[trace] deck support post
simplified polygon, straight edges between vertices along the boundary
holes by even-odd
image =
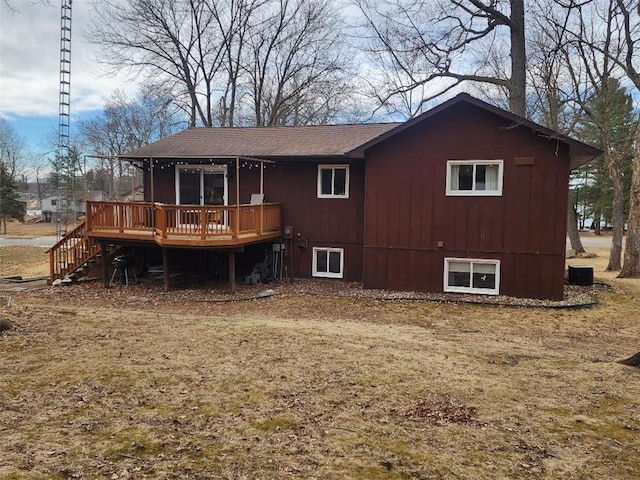
[[[164,290],[167,291],[170,289],[170,271],[169,256],[169,252],[167,248],[162,248],[163,273]]]
[[[154,162],[153,157],[150,157],[149,161],[150,165],[149,169],[150,171],[150,178],[151,198],[151,203],[155,203],[154,179]]]
[[[236,292],[236,287],[235,256],[235,251],[228,251],[228,268],[229,284],[229,288],[232,292]]]
[[[260,203],[260,207],[259,234],[262,235],[264,230],[264,162],[260,160],[260,194],[262,199]]]
[[[101,267],[103,287],[105,288],[109,288],[109,281],[108,260],[108,253],[107,244],[104,242],[100,242]]]
[[[240,226],[240,166],[240,158],[236,156],[236,219],[234,231],[234,237],[236,240],[239,238]]]

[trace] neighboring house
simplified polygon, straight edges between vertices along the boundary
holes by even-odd
[[[103,246],[115,242],[160,251],[166,272],[173,265],[191,266],[204,278],[232,276],[273,250],[282,253],[282,267],[289,277],[330,278],[362,282],[366,288],[506,295],[559,300],[563,297],[565,238],[569,172],[597,156],[601,151],[466,95],[462,94],[405,123],[322,126],[244,128],[191,128],[120,157],[144,169],[144,203],[133,203],[125,213],[109,203],[90,205],[88,236]],[[168,288],[169,273],[164,278]]]
[[[84,215],[86,211],[85,196],[85,192],[78,192],[76,195],[74,200],[70,201],[64,198],[62,200],[56,195],[51,195],[43,198],[41,202],[43,219],[47,222],[55,221],[56,215],[64,211],[67,204],[69,211],[73,210],[76,214],[76,216]],[[86,199],[89,201],[105,201],[109,199],[107,195],[101,191],[92,191],[90,190],[86,192]]]

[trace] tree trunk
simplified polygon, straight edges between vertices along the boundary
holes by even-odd
[[[622,244],[624,233],[624,186],[618,164],[615,158],[612,158],[607,148],[607,153],[605,153],[605,158],[608,165],[613,187],[612,235],[612,243],[609,258],[609,262],[606,271],[617,271],[621,270],[622,264]]]
[[[576,213],[573,202],[573,199],[569,196],[567,207],[567,231],[571,246],[571,249],[575,251],[578,255],[586,252],[582,244],[579,234],[577,226],[577,222]]]
[[[618,363],[629,366],[640,367],[640,351],[632,356],[626,359],[618,361]]]
[[[630,192],[630,203],[623,269],[618,276],[620,278],[640,278],[640,121],[636,126],[636,141],[632,177],[632,182]]]
[[[511,8],[510,42],[511,72],[509,97],[510,108],[511,112],[526,118],[526,68],[525,13],[523,0],[511,0],[510,4]]]

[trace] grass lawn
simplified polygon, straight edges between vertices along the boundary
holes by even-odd
[[[619,280],[601,270],[607,262],[602,258],[571,261],[594,264],[597,279],[609,282],[613,288],[598,290],[599,305],[589,309],[563,310],[420,302],[390,302],[289,294],[246,302],[214,303],[190,291],[157,292],[137,286],[110,289],[82,286],[12,293],[11,307],[0,307],[0,314],[13,320],[18,327],[0,337],[0,479],[84,478],[341,479],[637,479],[640,471],[640,370],[614,362],[640,350],[640,280]]]

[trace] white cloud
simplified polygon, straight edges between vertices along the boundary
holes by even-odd
[[[19,13],[12,13],[4,3],[0,2],[1,25],[0,32],[0,116],[8,118],[16,116],[49,116],[58,114],[60,47],[60,8],[55,1],[50,6],[21,1]],[[115,89],[133,91],[137,86],[122,75],[115,78],[102,76],[101,67],[92,59],[96,56],[94,47],[84,42],[81,32],[89,26],[91,2],[73,2],[72,21],[71,84],[71,114],[101,108]]]

